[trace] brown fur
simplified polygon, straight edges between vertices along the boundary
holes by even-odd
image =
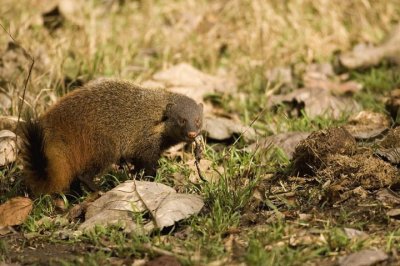
[[[112,164],[122,159],[126,159],[134,162],[135,168],[144,169],[146,175],[155,175],[157,163],[162,151],[177,143],[185,141],[189,142],[193,140],[193,136],[199,134],[202,126],[202,106],[197,104],[191,99],[183,95],[159,89],[145,89],[126,81],[104,79],[92,82],[80,89],[74,91],[64,97],[37,120],[28,122],[24,127],[24,145],[22,151],[22,155],[27,183],[36,194],[60,192],[66,192],[73,180],[77,178],[88,181],[89,186],[94,176],[104,171]]]

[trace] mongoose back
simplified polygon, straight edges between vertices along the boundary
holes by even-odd
[[[203,107],[192,99],[186,96],[160,89],[154,89],[142,88],[127,81],[108,79],[103,79],[98,81],[94,81],[68,94],[62,98],[43,115],[35,120],[29,119],[23,127],[23,144],[21,152],[26,182],[35,194],[67,192],[72,182],[77,178],[89,185],[94,176],[104,171],[113,164],[122,159],[130,160],[134,163],[135,169],[144,169],[146,175],[155,175],[158,160],[165,149],[180,142],[191,142],[201,132]]]

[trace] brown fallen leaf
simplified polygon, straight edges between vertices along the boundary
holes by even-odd
[[[376,198],[380,201],[386,206],[390,206],[391,207],[396,205],[400,205],[400,195],[399,195],[388,188],[381,188],[376,194]]]
[[[71,220],[75,219],[82,215],[82,214],[86,212],[87,209],[93,201],[94,201],[102,195],[98,192],[94,193],[93,193],[82,202],[74,206],[68,211],[67,216],[68,219]]]
[[[3,166],[12,163],[16,160],[17,154],[16,139],[16,135],[12,132],[8,130],[1,130],[0,133],[0,166]]]
[[[377,113],[369,111],[361,111],[360,113],[356,114],[349,118],[348,124],[343,127],[357,139],[364,140],[374,138],[380,135],[384,132],[389,129],[390,125],[390,119],[385,115],[381,113]]]
[[[236,91],[237,87],[235,79],[231,78],[214,76],[204,73],[195,68],[189,64],[185,63],[181,63],[166,70],[155,73],[151,80],[142,83],[143,86],[158,87],[163,87],[169,90],[180,93],[192,98],[198,102],[204,102],[204,97],[209,94],[222,93],[233,93]]]
[[[362,231],[351,228],[344,228],[344,231],[348,238],[351,239],[356,239],[363,240],[368,238],[368,234]]]
[[[385,159],[392,164],[396,165],[400,163],[400,127],[395,127],[397,128],[391,129],[389,131],[383,139],[377,143],[378,145],[377,149],[375,151],[375,155],[377,155],[380,157]]]
[[[296,233],[291,235],[289,239],[289,245],[294,247],[298,246],[315,245],[321,245],[326,244],[326,240],[322,234],[318,235],[312,234],[306,231],[300,231]]]
[[[4,113],[7,113],[8,111],[12,106],[12,101],[11,96],[5,93],[1,92],[0,93],[0,111]]]
[[[379,64],[383,60],[389,60],[398,63],[400,62],[400,23],[394,29],[387,40],[380,45],[376,46],[361,44],[355,46],[353,50],[349,52],[342,54],[339,58],[340,63],[345,67],[349,69],[365,68],[373,66]]]
[[[335,95],[353,94],[361,90],[363,86],[359,83],[354,81],[342,81],[339,77],[335,75],[332,65],[328,63],[323,64],[312,64],[308,66],[304,75],[303,74],[303,79],[304,87],[307,88],[326,89],[330,91]]]
[[[275,67],[277,68],[270,69],[266,71],[265,76],[267,80],[271,83],[280,87],[283,87],[283,90],[289,89],[293,89],[295,88],[295,84],[293,76],[292,69],[289,67]]]
[[[368,250],[364,250],[339,258],[339,265],[342,266],[365,266],[374,265],[379,262],[385,261],[389,258],[387,254],[384,252],[380,250],[366,249]]]
[[[158,228],[163,228],[168,226],[172,226],[175,222],[179,221],[199,212],[202,208],[204,204],[200,196],[189,194],[176,193],[174,189],[162,184],[153,182],[135,181],[137,192],[140,198],[151,213]]]
[[[190,194],[182,194],[178,193],[172,188],[162,184],[153,182],[137,181],[127,181],[107,192],[101,197],[88,206],[85,217],[86,221],[79,226],[80,230],[89,230],[95,227],[95,225],[104,225],[119,224],[128,232],[147,233],[151,231],[155,228],[161,228],[173,225],[175,222],[188,217],[199,212],[204,203],[199,196]],[[148,211],[151,213],[153,220],[149,221],[137,220],[133,219],[136,215]]]
[[[312,214],[300,213],[298,214],[298,218],[300,221],[307,222],[312,220],[313,216]]]
[[[219,180],[221,176],[224,172],[224,168],[221,166],[217,166],[215,170],[212,166],[213,162],[209,160],[205,159],[202,159],[199,164],[199,168],[200,168],[202,174],[206,181],[211,182],[215,182]],[[197,172],[197,170],[195,164],[195,159],[186,162],[186,165],[188,165],[191,171],[189,178],[189,180],[193,183],[199,183],[201,180]]]
[[[305,139],[311,134],[308,132],[286,132],[288,133],[283,133],[267,137],[257,142],[252,144],[246,148],[247,151],[252,152],[256,151],[263,152],[270,150],[272,148],[279,148],[283,150],[289,159],[291,159],[295,150],[295,148],[300,141]]]
[[[0,116],[0,130],[9,130],[15,133],[17,133],[16,130],[17,125],[18,117],[14,116]],[[20,123],[24,123],[24,120],[22,119],[20,119]]]
[[[10,199],[0,206],[0,227],[19,225],[23,223],[29,215],[33,207],[33,203],[31,199],[23,197],[16,197],[11,199]]]
[[[392,164],[397,165],[400,163],[400,147],[395,147],[393,148],[384,149],[382,148],[378,148],[375,152],[375,154],[382,158],[386,159],[386,160]]]
[[[290,107],[289,111],[290,115],[299,116],[301,110],[304,110],[307,116],[314,118],[318,116],[325,116],[337,119],[344,113],[353,113],[361,110],[361,106],[352,98],[347,96],[334,96],[328,88],[310,88],[302,88],[285,95],[274,95],[270,97],[268,105],[271,107],[275,107],[282,104]]]
[[[219,117],[211,115],[207,115],[209,116],[205,116],[204,121],[203,131],[205,131],[205,136],[208,138],[221,141],[221,140],[225,140],[230,139],[233,135],[242,136],[245,141],[250,141],[255,139],[257,135],[255,130],[251,127],[242,125],[239,121],[223,117]]]
[[[393,218],[398,219],[400,218],[400,209],[396,208],[394,209],[392,209],[385,213],[388,215],[388,216]]]
[[[11,227],[9,226],[0,226],[0,236],[6,235],[12,232],[13,232]]]
[[[73,0],[60,0],[56,1],[51,1],[54,3],[48,3],[48,5],[43,5],[42,8],[42,18],[41,16],[43,26],[50,31],[56,30],[64,25],[68,21],[77,25],[84,25],[83,20],[84,13],[83,10],[83,6],[81,1]]]

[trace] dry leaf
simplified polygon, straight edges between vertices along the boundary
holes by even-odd
[[[376,195],[376,198],[380,201],[386,206],[391,206],[400,205],[400,197],[399,195],[388,188],[383,188],[379,190]]]
[[[178,193],[173,189],[163,184],[152,182],[136,181],[136,189],[139,196],[147,208],[152,214],[158,228],[162,228],[173,225],[177,221],[187,218],[193,214],[198,213],[204,205],[203,201],[199,196],[191,194],[182,194]]]
[[[339,77],[335,76],[332,65],[328,63],[323,64],[312,64],[308,66],[306,71],[303,77],[304,87],[306,88],[325,89],[331,91],[334,95],[352,94],[361,90],[363,85],[354,81],[342,81]]]
[[[188,217],[199,212],[203,206],[203,202],[199,196],[188,194],[177,194],[174,189],[160,183],[140,181],[126,181],[106,193],[88,207],[85,218],[87,219],[79,228],[83,230],[91,229],[97,224],[103,225],[118,224],[122,225],[126,231],[135,231],[150,232],[156,225],[159,228],[172,225],[177,221]],[[148,211],[152,214],[154,220],[142,225],[137,223],[132,218],[134,213],[140,213]]]
[[[7,112],[12,106],[12,101],[10,96],[4,93],[0,93],[0,107],[2,112]]]
[[[362,140],[374,138],[380,135],[385,131],[389,129],[390,123],[390,119],[381,113],[377,113],[369,111],[361,111],[361,112],[349,118],[348,124],[344,126],[348,131],[351,134],[357,139],[362,139]]]
[[[11,227],[9,226],[0,226],[0,236],[9,234],[9,233],[13,232]]]
[[[0,227],[19,225],[23,223],[29,215],[31,211],[33,206],[33,202],[29,198],[21,197],[17,197],[10,199],[0,206]]]
[[[334,78],[335,74],[334,69],[331,63],[313,63],[306,66],[305,73],[303,77],[304,82],[311,78],[312,79],[323,79]]]
[[[292,89],[295,87],[295,84],[292,71],[290,67],[277,67],[266,71],[265,75],[267,80],[273,84],[277,84],[281,87]]]
[[[398,219],[400,218],[400,209],[396,208],[397,209],[392,209],[385,213],[388,215],[388,216],[393,218]]]
[[[25,71],[27,71],[31,63],[28,55],[24,51],[22,47],[17,44],[13,42],[9,42],[6,50],[0,53],[0,87],[4,87],[7,92],[9,87],[4,85],[8,83],[14,84],[18,77]]]
[[[382,158],[386,158],[385,159],[392,164],[396,165],[400,163],[400,147],[393,147],[395,148],[390,148],[386,149],[382,148],[378,148],[374,153]]]
[[[6,129],[15,132],[16,127],[17,125],[18,117],[14,116],[0,116],[0,130],[4,130]],[[24,122],[21,118],[20,122]]]
[[[219,180],[221,176],[224,172],[224,168],[221,166],[217,166],[215,170],[212,166],[213,162],[209,160],[205,159],[202,159],[199,164],[199,167],[204,178],[209,182],[215,182]],[[189,167],[191,170],[190,177],[189,175],[189,180],[193,183],[199,183],[200,181],[195,164],[195,159],[191,160],[186,162],[186,163]]]
[[[234,135],[242,135],[245,141],[255,140],[256,134],[255,130],[251,127],[245,126],[240,123],[240,121],[236,121],[228,118],[212,116],[206,116],[204,119],[204,124],[203,129],[206,133],[206,137],[216,140],[223,140],[230,139]]]
[[[289,245],[295,247],[295,246],[314,245],[321,245],[325,244],[325,240],[323,236],[321,235],[315,235],[308,233],[310,232],[303,231],[301,231],[297,233],[291,235],[289,239]]]
[[[299,220],[302,221],[306,221],[304,222],[311,221],[313,217],[313,215],[312,214],[300,213],[297,215],[299,216]]]
[[[375,151],[375,154],[383,158],[384,158],[392,164],[396,165],[400,163],[400,127],[397,127],[393,129],[390,129],[385,138],[378,142],[378,147]]]
[[[53,4],[44,5],[42,13],[42,22],[45,28],[46,28],[50,31],[53,31],[63,26],[67,20],[77,25],[84,25],[83,20],[83,2],[76,0],[59,0],[52,3]]]
[[[272,107],[282,104],[290,105],[290,113],[296,115],[300,115],[300,111],[304,109],[305,113],[311,118],[314,118],[318,116],[327,116],[336,119],[340,117],[344,113],[348,112],[353,113],[361,110],[360,105],[355,100],[350,97],[344,96],[334,96],[327,88],[302,88],[285,95],[273,95],[269,100],[269,106]]]
[[[283,150],[289,159],[291,159],[295,150],[295,148],[300,141],[305,139],[311,134],[307,132],[289,132],[287,133],[283,133],[267,137],[262,140],[252,144],[246,148],[247,151],[252,152],[259,150],[260,152],[264,152],[269,150],[272,148],[279,148]]]
[[[184,94],[187,96],[192,98],[198,102],[203,102],[205,95],[219,93],[232,93],[236,91],[236,80],[223,77],[216,77],[202,72],[187,63],[181,63],[168,69],[154,74],[151,80],[142,83],[143,86],[158,87],[164,87],[172,91]]]
[[[150,222],[142,226],[138,226],[135,221],[132,220],[132,214],[146,211],[146,208],[139,198],[136,192],[136,187],[134,182],[130,181],[128,182],[124,182],[113,189],[107,192],[101,197],[88,206],[85,216],[85,222],[80,225],[79,230],[89,230],[95,227],[96,224],[105,226],[115,224],[121,225],[127,232],[132,231],[140,231],[144,233],[149,232],[154,229],[154,224]]]
[[[93,193],[82,202],[78,204],[77,204],[70,209],[67,214],[67,218],[71,220],[75,219],[82,215],[82,214],[86,212],[87,209],[90,205],[92,203],[98,198],[99,198],[101,194],[98,191],[97,193]]]
[[[375,265],[376,263],[384,261],[388,259],[388,255],[384,252],[380,250],[376,250],[368,249],[367,250],[363,250],[349,255],[344,257],[339,258],[339,265],[342,266],[364,266]]]
[[[368,238],[368,234],[366,233],[365,232],[350,228],[344,228],[344,231],[348,238],[351,239],[364,239]]]
[[[16,160],[17,152],[15,138],[16,140],[16,135],[12,132],[8,130],[1,130],[0,133],[0,166],[3,166],[12,163]]]
[[[346,53],[342,54],[339,59],[341,64],[345,67],[349,69],[353,69],[370,67],[379,64],[383,60],[390,60],[399,63],[400,61],[400,25],[397,25],[393,31],[387,41],[380,45],[375,47],[370,45],[370,46],[360,44],[354,47],[353,51]]]

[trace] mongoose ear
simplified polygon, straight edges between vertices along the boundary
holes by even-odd
[[[170,113],[172,108],[175,104],[173,103],[168,103],[166,106],[166,113]]]
[[[171,115],[172,109],[172,107],[176,104],[172,103],[168,103],[165,108],[164,114],[163,117],[163,121],[167,120]]]

